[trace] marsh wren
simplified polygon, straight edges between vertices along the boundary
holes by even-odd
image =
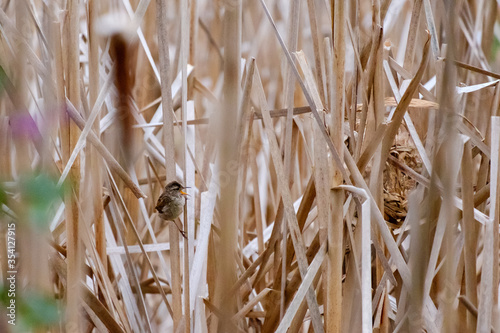
[[[187,194],[187,193],[182,190],[186,188],[177,181],[173,181],[167,184],[163,192],[160,196],[158,200],[155,208],[158,212],[159,216],[163,219],[168,221],[172,221],[177,227],[180,233],[186,238],[185,233],[176,223],[175,220],[180,216],[183,211]]]

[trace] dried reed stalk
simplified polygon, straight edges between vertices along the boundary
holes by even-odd
[[[500,331],[498,304],[498,124],[500,97],[498,55],[494,30],[497,13],[494,1],[445,2],[419,1],[291,1],[226,2],[125,0],[48,2],[34,1],[5,1],[0,10],[0,98],[0,218],[0,277],[8,277],[9,224],[16,224],[16,259],[19,319],[27,331],[75,331],[158,332],[305,332]],[[177,179],[190,188],[182,219],[188,240],[181,240],[175,224],[159,222],[154,207],[165,183]],[[120,54],[111,38],[124,32],[123,16],[132,28]],[[43,294],[44,316],[29,313]],[[9,331],[10,325],[0,320],[0,331]],[[116,129],[125,128],[121,140]]]
[[[90,168],[92,171],[92,192],[95,194],[93,202],[93,214],[95,221],[96,246],[104,267],[106,267],[107,258],[104,226],[104,222],[102,214],[103,210],[102,197],[102,164],[96,149],[92,147],[89,153],[90,159]],[[99,61],[99,37],[97,33],[96,21],[99,15],[99,5],[97,1],[92,0],[88,2],[88,17],[89,55],[89,106],[93,107],[97,100],[100,86]],[[100,122],[96,121],[93,125],[92,130],[96,133],[100,133]]]
[[[176,179],[175,164],[175,148],[173,120],[173,107],[171,85],[171,68],[168,43],[167,10],[167,6],[166,1],[156,0],[156,6],[157,14],[156,18],[157,22],[157,31],[159,50],[159,57],[161,84],[162,110],[163,118],[163,146],[165,150],[165,165],[167,182]],[[178,231],[174,223],[171,223],[169,229],[171,252],[171,259],[173,310],[174,331],[178,329],[182,317],[181,278],[180,252],[179,249],[179,236]]]
[[[66,328],[69,330],[74,330],[79,326],[79,313],[80,309],[79,304],[79,288],[81,276],[81,247],[79,234],[80,218],[77,206],[77,202],[79,197],[80,179],[80,163],[78,157],[73,164],[70,171],[69,178],[72,189],[66,196],[65,201],[66,209],[67,257],[68,274],[67,289],[67,317]],[[68,100],[79,110],[81,105],[79,69],[79,44],[78,40],[79,32],[79,1],[70,0],[67,4],[67,10],[68,14],[64,23],[66,58],[65,79],[67,95]],[[67,137],[63,139],[64,144],[68,145],[68,151],[73,151],[78,140],[80,129],[73,123],[67,122],[60,125],[68,128],[66,133]]]
[[[236,249],[237,239],[236,219],[238,210],[237,205],[237,194],[238,172],[232,168],[231,164],[238,160],[238,136],[242,134],[236,132],[239,122],[243,120],[237,112],[241,94],[240,90],[241,78],[240,70],[241,46],[241,28],[242,2],[238,0],[225,3],[223,23],[224,64],[223,69],[224,73],[223,90],[224,95],[222,109],[219,113],[218,124],[219,131],[218,142],[218,148],[220,155],[218,161],[220,192],[220,201],[218,207],[219,212],[220,238],[216,247],[217,251],[226,254],[215,259],[216,268],[219,273],[216,278],[214,299],[215,305],[220,311],[218,330],[223,332],[230,331],[231,319],[237,311],[237,299],[232,297],[228,299],[225,296],[225,288],[234,284],[236,280],[236,268],[233,255]]]

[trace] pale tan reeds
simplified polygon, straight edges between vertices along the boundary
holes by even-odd
[[[500,101],[497,4],[493,1],[264,1],[70,0],[62,1],[4,1],[0,7],[0,274],[3,280],[16,272],[18,322],[28,331],[73,332],[480,332],[500,331],[499,288],[499,199]],[[189,187],[185,212],[177,222],[186,231],[187,239],[180,237],[176,224],[160,220],[153,207],[165,184],[176,179]],[[8,261],[12,222],[16,225],[15,266]],[[6,320],[6,304],[2,303],[0,331],[13,331]],[[9,285],[4,282],[5,301]]]

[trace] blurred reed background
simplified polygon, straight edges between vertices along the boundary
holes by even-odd
[[[500,331],[499,290],[499,212],[500,84],[498,5],[496,1],[314,0],[205,1],[141,0],[1,0],[0,5],[0,272],[2,282],[0,332],[483,332]],[[164,186],[176,178],[189,188],[185,210],[179,221],[188,238],[180,237],[176,225],[161,220],[153,209]],[[9,321],[11,299],[15,299],[15,327]],[[12,276],[16,295],[9,294]]]

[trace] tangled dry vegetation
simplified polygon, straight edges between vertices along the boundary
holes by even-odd
[[[500,138],[498,52],[500,36],[496,1],[358,0],[151,1],[147,0],[0,0],[0,255],[2,286],[0,332],[20,332],[481,332],[500,331],[498,300],[499,274],[499,236],[498,182]],[[188,186],[189,197],[178,224],[183,226],[187,238],[181,237],[174,223],[161,221],[153,209],[164,185],[175,178]],[[13,327],[10,304],[15,303]]]

